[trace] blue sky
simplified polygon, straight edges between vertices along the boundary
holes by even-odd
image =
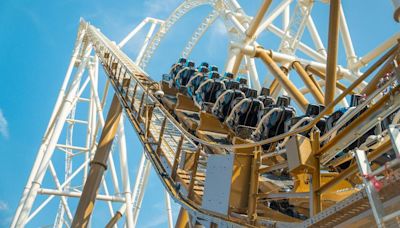
[[[112,40],[119,41],[132,29],[147,16],[165,19],[180,2],[176,0],[114,1],[89,1],[67,0],[63,1],[25,0],[1,0],[0,5],[0,152],[2,158],[0,168],[0,227],[6,227],[15,209],[28,176],[50,116],[70,58],[80,16],[84,18],[96,26]],[[354,0],[343,2],[349,26],[357,54],[362,56],[375,46],[399,31],[399,25],[392,20],[393,9],[389,0]],[[180,21],[165,38],[148,67],[148,73],[157,80],[179,56],[185,44],[197,26],[210,10],[207,5],[191,12]],[[222,22],[217,22],[210,29],[193,52],[192,57],[197,63],[206,60],[222,68],[226,55],[227,40]],[[139,227],[166,227],[164,203],[164,194],[158,181],[153,172],[143,206],[143,213],[139,219]],[[328,6],[317,1],[315,5],[314,20],[326,45]],[[141,153],[135,134],[127,124],[127,135],[129,155],[131,160],[130,167],[133,175],[136,171],[136,165]],[[139,34],[138,38],[127,44],[125,50],[134,60],[145,32]],[[267,48],[276,48],[279,40],[270,33],[260,36],[260,43]],[[248,15],[253,15],[262,0],[240,1]],[[306,33],[304,43],[312,44]],[[342,51],[339,62],[344,63]],[[259,69],[263,69],[258,61]],[[102,220],[97,224],[105,224]],[[274,5],[280,1],[274,1]],[[103,82],[105,77],[101,75]],[[265,69],[260,71],[266,73]],[[30,227],[35,227],[33,223]]]

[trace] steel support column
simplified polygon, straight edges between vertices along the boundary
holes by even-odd
[[[337,60],[338,46],[339,26],[339,22],[340,16],[339,18],[340,8],[340,0],[331,0],[330,3],[329,29],[328,38],[328,56],[327,61],[326,80],[325,101],[325,105],[327,106],[334,101],[335,97],[336,84],[337,78]],[[327,111],[331,112],[333,111],[333,107]]]
[[[298,74],[300,76],[304,83],[308,88],[313,96],[317,102],[322,104],[324,103],[324,99],[323,95],[320,91],[307,73],[304,69],[300,62],[296,61],[292,63],[293,68],[294,67]]]
[[[253,36],[254,36],[262,20],[272,1],[273,0],[264,0],[263,4],[262,4],[257,13],[255,17],[254,17],[245,33],[246,37],[244,41],[243,42],[246,46],[250,40],[251,41]],[[236,56],[235,62],[232,69],[232,73],[235,75],[237,74],[244,55],[243,51],[239,51],[241,52]]]
[[[77,210],[73,221],[71,227],[87,227],[91,215],[93,210],[96,197],[99,186],[103,178],[103,174],[107,167],[107,163],[113,141],[115,137],[120,120],[122,112],[122,108],[116,95],[114,95],[101,136],[99,141],[99,145],[96,151],[94,158],[91,163],[91,167],[89,173],[88,178],[85,183],[81,198],[80,198]]]
[[[265,50],[259,49],[258,49],[255,56],[261,58],[275,78],[280,82],[284,88],[296,102],[303,111],[305,111],[309,103],[305,97],[304,96],[289,79],[281,69],[273,60],[268,54]]]

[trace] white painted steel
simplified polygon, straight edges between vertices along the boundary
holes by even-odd
[[[21,226],[30,220],[46,206],[54,196],[60,196],[60,210],[56,219],[57,226],[62,225],[65,214],[70,221],[71,214],[67,201],[67,197],[78,197],[76,193],[65,191],[73,177],[77,175],[77,170],[83,170],[83,182],[86,178],[88,170],[87,165],[96,148],[96,136],[104,124],[103,110],[105,98],[101,101],[98,92],[98,56],[89,58],[90,52],[87,47],[82,47],[82,40],[86,33],[86,27],[80,27],[74,47],[73,54],[40,148],[19,205],[12,222],[11,227]],[[218,19],[222,19],[225,26],[229,27],[228,37],[230,41],[238,42],[242,39],[251,19],[240,6],[236,0],[186,0],[164,21],[152,18],[146,18],[127,35],[117,46],[121,48],[147,25],[151,24],[136,61],[143,68],[147,66],[164,36],[181,17],[195,8],[204,5],[212,6],[212,11],[203,21],[193,35],[184,49],[182,55],[187,57],[209,27],[213,23]],[[309,12],[299,11],[293,11],[292,19],[300,12],[304,15],[295,19],[301,22],[300,32],[306,25],[314,42],[315,49],[308,46],[301,42],[302,32],[293,33],[290,25],[297,21],[290,19],[290,5],[295,4],[311,3],[304,0],[295,1],[285,0],[280,3],[268,16],[257,31],[255,38],[263,32],[269,31],[276,35],[282,40],[289,39],[295,44],[291,46],[294,52],[271,51],[274,60],[286,64],[298,59],[304,65],[313,65],[317,70],[325,71],[326,51],[317,29]],[[130,188],[127,155],[123,123],[118,131],[118,140],[120,147],[119,154],[123,191],[120,192],[118,174],[112,155],[109,162],[114,193],[109,192],[106,181],[101,182],[105,192],[103,199],[114,199],[116,193],[124,196],[119,198],[123,204],[119,212],[126,213],[126,227],[133,227],[139,217],[140,207],[144,194],[150,168],[150,162],[146,159],[140,168],[133,192]],[[397,42],[400,35],[396,34],[363,57],[357,60],[343,10],[339,13],[341,18],[340,29],[348,62],[346,67],[338,66],[338,74],[350,82],[357,78],[359,69],[381,54]],[[242,44],[230,44],[228,58],[226,62],[226,71],[232,69],[236,57],[243,49],[247,54],[243,66],[248,73],[249,83],[256,89],[260,88],[258,72],[250,51]],[[66,155],[66,164],[72,165],[72,157],[84,154],[84,162],[74,171],[70,169],[65,170],[65,182],[60,185],[60,179],[51,163],[51,158],[55,148],[64,151]],[[85,146],[75,146],[71,136],[65,145],[59,142],[59,137],[65,123],[69,121],[71,135],[75,123],[88,125]],[[75,110],[77,101],[89,101],[88,120],[78,120],[69,114]],[[44,189],[39,187],[48,166],[56,185],[56,189]],[[31,213],[30,212],[37,193],[51,195]],[[79,96],[90,82],[90,98],[84,98]],[[81,85],[81,78],[85,67],[89,68],[89,78]],[[313,60],[298,58],[295,54],[296,49],[304,53]],[[282,29],[275,26],[273,21],[282,15]],[[80,64],[74,79],[70,80],[73,70]],[[113,207],[110,200],[108,204],[110,213],[113,214]],[[395,5],[395,10],[399,8],[398,0],[392,0]],[[168,211],[169,197],[165,197]],[[250,46],[259,44],[255,41]],[[69,84],[71,89],[66,91]],[[173,220],[169,220],[169,227]],[[107,84],[105,91],[109,90]],[[301,92],[307,92],[306,88]],[[321,86],[325,83],[320,81]]]
[[[167,191],[165,191],[166,210],[167,212],[168,222],[168,226],[169,228],[173,228],[174,226],[173,222],[173,218],[172,214],[173,214],[171,206],[171,202],[170,197]]]

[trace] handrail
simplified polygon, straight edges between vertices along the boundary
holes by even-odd
[[[116,47],[112,48],[110,45],[111,41],[106,38],[105,36],[98,32],[94,26],[90,25],[89,30],[97,34],[101,38],[104,43],[115,56],[121,56],[125,58],[121,59],[117,59],[122,63],[124,59],[128,64],[124,63],[132,78],[141,86],[143,90],[160,109],[182,133],[187,138],[207,146],[221,148],[229,150],[249,148],[267,144],[273,143],[285,138],[310,130],[323,117],[327,114],[327,110],[334,107],[344,98],[349,94],[382,64],[399,49],[399,44],[394,45],[391,49],[376,62],[362,75],[356,80],[317,116],[309,123],[291,132],[289,132],[263,140],[256,142],[232,145],[224,144],[203,140],[193,135],[183,128],[177,120],[166,110],[158,99],[145,88],[147,88],[136,76],[137,72],[140,72],[148,80],[155,83],[143,70],[134,63],[121,51]],[[267,52],[267,50],[258,47],[255,52]],[[134,69],[130,69],[131,65]]]

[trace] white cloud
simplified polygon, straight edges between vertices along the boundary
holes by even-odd
[[[7,211],[9,208],[7,203],[1,200],[0,201],[0,211]]]
[[[8,139],[9,135],[8,127],[8,123],[6,119],[3,114],[2,110],[0,108],[0,134],[7,139]]]
[[[215,26],[213,27],[212,28],[212,32],[214,36],[226,36],[227,34],[227,30],[223,21],[219,19],[218,18],[215,22]]]

